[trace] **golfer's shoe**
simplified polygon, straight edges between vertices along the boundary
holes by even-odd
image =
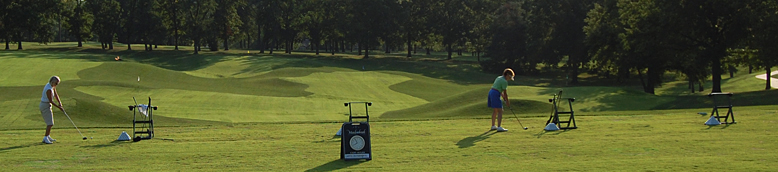
[[[57,140],[50,137],[51,136],[46,136],[48,139],[49,140],[52,142],[58,141]]]
[[[491,130],[496,130],[499,129],[495,126],[491,126]]]
[[[499,132],[504,132],[509,130],[502,127],[498,127],[496,130]]]
[[[43,143],[48,144],[52,144],[52,142],[47,138],[49,137],[44,137],[43,142]]]

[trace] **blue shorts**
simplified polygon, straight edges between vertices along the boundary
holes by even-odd
[[[487,103],[489,108],[503,108],[503,106],[501,100],[500,101],[501,94],[499,91],[492,89],[491,89],[488,96],[488,101]]]

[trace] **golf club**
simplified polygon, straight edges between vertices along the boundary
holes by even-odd
[[[74,123],[67,113],[66,113],[63,108],[63,112],[73,125],[77,130],[79,134],[83,137],[83,140],[87,140],[87,137],[82,134],[78,128]]]
[[[523,125],[520,121],[518,117],[517,117],[515,113],[512,109],[513,108],[509,107],[510,110],[521,126],[524,130],[527,130],[528,128],[523,126]]]

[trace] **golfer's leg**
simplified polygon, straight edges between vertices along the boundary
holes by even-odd
[[[50,134],[51,128],[54,126],[52,125],[47,125],[45,136],[49,136]]]
[[[503,109],[499,109],[498,111],[497,120],[497,126],[500,127],[501,127],[502,117],[503,113]]]
[[[495,126],[495,120],[498,113],[498,108],[493,108],[493,113],[491,119],[491,126]]]

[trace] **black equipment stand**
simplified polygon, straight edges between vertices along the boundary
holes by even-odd
[[[553,111],[550,117],[547,121],[546,126],[550,123],[554,123],[560,129],[576,129],[577,127],[574,116],[574,111],[572,106],[572,102],[574,102],[576,98],[562,98],[562,90],[560,90],[558,94],[555,94],[553,98],[548,101],[553,104],[552,105]],[[569,107],[570,111],[560,111],[559,108],[559,104],[565,99],[566,99],[569,105]],[[559,114],[570,114],[569,119],[566,121],[560,121]],[[561,123],[566,123],[567,125],[563,127]]]
[[[153,111],[159,108],[151,105],[151,98],[149,97],[148,107],[146,109],[148,116],[140,114],[139,109],[141,106],[137,102],[134,96],[133,98],[135,105],[128,106],[129,110],[133,112],[133,141],[137,142],[141,140],[152,139],[154,136],[154,132]],[[144,118],[142,120],[137,117],[140,115]],[[142,126],[137,125],[142,123]]]
[[[731,98],[733,95],[733,93],[711,93],[706,96],[713,98],[713,104],[714,106],[712,111],[711,116],[715,115],[715,118],[722,124],[735,124],[736,122],[734,116],[733,107],[732,103]],[[724,116],[720,116],[718,109],[721,108],[726,108],[728,113]],[[717,97],[722,97],[726,96],[726,104],[720,104],[724,102],[717,101]],[[724,118],[724,120],[719,120],[722,118]]]
[[[348,102],[343,104],[349,107],[349,122],[344,123],[342,126],[340,158],[346,160],[372,160],[372,156],[370,136],[368,106],[372,106],[372,102]],[[352,104],[365,104],[365,116],[352,116]],[[364,118],[365,122],[353,122],[354,118]]]

